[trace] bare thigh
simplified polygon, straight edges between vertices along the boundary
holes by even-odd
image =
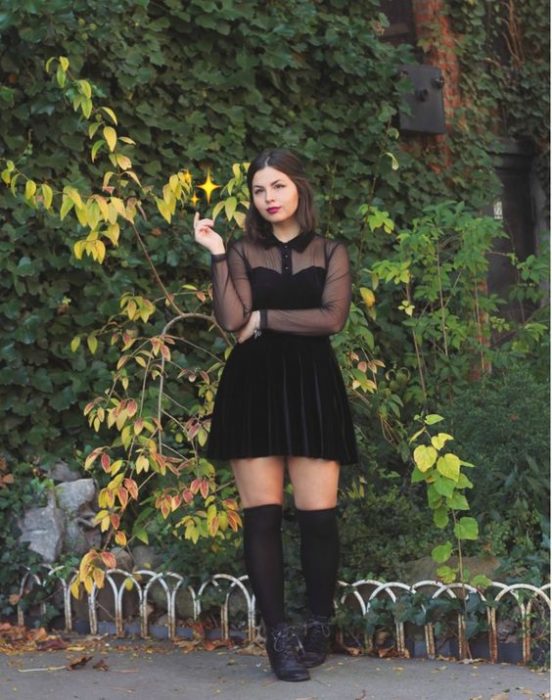
[[[285,469],[285,459],[282,455],[256,458],[231,460],[231,464],[238,489],[242,506],[246,508],[270,504],[283,504],[284,494],[283,490]]]
[[[293,488],[295,506],[301,510],[316,510],[336,507],[340,468],[339,462],[335,461],[305,457],[289,456],[288,461],[288,469]]]

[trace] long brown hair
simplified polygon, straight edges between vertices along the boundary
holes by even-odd
[[[250,204],[245,221],[245,236],[254,241],[262,242],[267,240],[272,232],[272,225],[261,216],[254,204],[252,186],[253,178],[256,172],[268,166],[272,167],[286,174],[296,185],[298,192],[298,207],[295,215],[300,228],[300,233],[314,231],[317,224],[317,218],[314,203],[313,191],[304,171],[303,164],[296,154],[286,149],[264,149],[250,164],[247,174],[247,180],[250,197]]]

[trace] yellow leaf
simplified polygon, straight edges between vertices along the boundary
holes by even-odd
[[[52,188],[47,184],[45,183],[41,185],[42,194],[45,208],[48,209],[51,207],[53,199],[53,193]]]
[[[363,300],[368,309],[372,308],[375,304],[375,297],[374,292],[370,289],[361,286],[360,291]]]
[[[105,235],[114,245],[118,245],[119,238],[120,234],[120,225],[116,224],[110,224],[107,228],[104,233]]]
[[[26,182],[25,189],[25,198],[27,199],[31,199],[34,195],[36,192],[37,187],[35,182],[33,180],[29,180]]]
[[[125,533],[121,531],[118,531],[115,536],[115,540],[117,544],[121,546],[125,546],[127,543],[127,537]]]
[[[80,582],[78,578],[75,578],[74,582],[71,584],[70,589],[71,593],[76,599],[80,599]]]
[[[76,242],[75,243],[73,249],[75,257],[79,260],[82,259],[86,244],[86,240],[80,240]]]
[[[438,471],[444,476],[457,482],[459,480],[460,472],[460,459],[452,453],[447,453],[438,459],[437,466]]]
[[[170,208],[165,201],[158,198],[156,198],[157,207],[159,211],[165,220],[169,223],[171,223],[171,217]]]
[[[114,111],[111,108],[107,107],[102,107],[101,109],[107,114],[109,115],[112,120],[114,124],[118,124],[116,115]]]
[[[121,154],[116,154],[116,161],[119,166],[122,170],[127,170],[131,168],[132,167],[132,163],[130,159],[130,158]]]
[[[76,207],[80,208],[84,207],[82,199],[79,193],[75,188],[71,187],[64,187],[64,194],[69,197]]]
[[[106,249],[105,245],[102,240],[98,240],[94,242],[97,258],[97,259],[101,264],[104,261],[106,253]]]
[[[98,345],[97,337],[91,334],[87,336],[87,344],[90,351],[93,355],[96,352]]]
[[[76,205],[75,210],[77,217],[78,220],[82,227],[83,226],[87,226],[88,222],[87,208],[83,207],[77,207]]]
[[[140,188],[141,186],[141,185],[140,181],[135,172],[131,170],[127,170],[125,174],[132,178]]]
[[[117,140],[117,132],[113,127],[107,126],[103,130],[103,134],[109,148],[112,153],[115,149]]]
[[[67,71],[70,65],[70,63],[66,56],[60,56],[59,58],[59,62],[62,69],[65,73]]]
[[[79,348],[81,340],[80,336],[76,335],[72,340],[70,346],[71,351],[74,352]]]
[[[437,452],[434,447],[430,446],[420,445],[414,451],[414,460],[418,468],[422,473],[428,471],[434,464],[437,458]]]
[[[96,584],[97,588],[103,588],[105,580],[105,572],[99,568],[95,568],[93,572],[93,576],[95,584]]]
[[[432,444],[437,450],[441,450],[446,442],[455,439],[451,435],[444,433],[438,433],[437,435],[432,437],[431,440]]]
[[[85,80],[79,80],[78,83],[81,93],[86,96],[84,97],[91,98],[92,94],[91,86],[89,82]]]

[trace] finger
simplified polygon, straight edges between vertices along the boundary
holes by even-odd
[[[194,227],[198,225],[197,224],[199,220],[199,212],[196,211],[194,217],[193,223]]]

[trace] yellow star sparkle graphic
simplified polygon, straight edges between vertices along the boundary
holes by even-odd
[[[191,196],[190,201],[194,207],[196,207],[199,201],[200,201],[195,192],[194,191],[192,198]]]
[[[216,185],[211,179],[211,173],[209,169],[208,172],[207,177],[204,183],[197,186],[206,192],[207,203],[210,203],[210,199],[213,191],[216,189],[221,187],[220,185]]]

